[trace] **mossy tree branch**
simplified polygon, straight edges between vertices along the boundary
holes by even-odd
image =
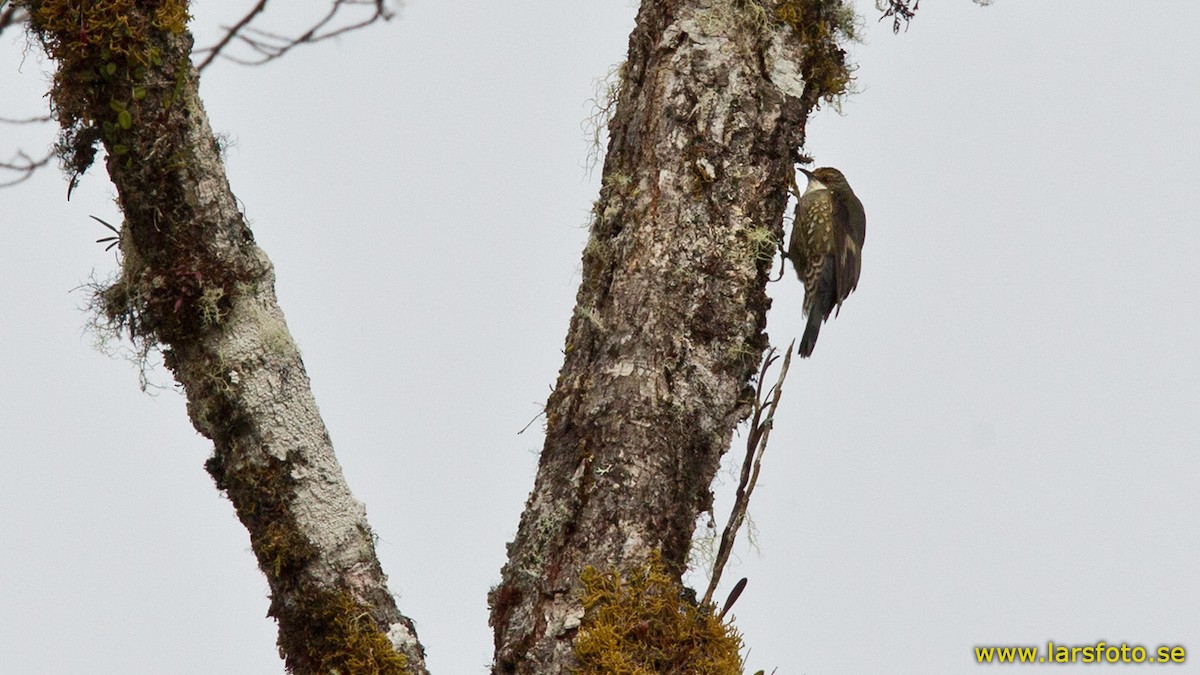
[[[710,485],[735,428],[752,410],[755,391],[751,384],[768,343],[765,330],[771,257],[762,255],[764,229],[777,241],[782,238],[782,219],[807,118],[820,102],[838,99],[852,79],[841,44],[853,34],[855,16],[841,0],[643,0],[632,36],[612,121],[601,190],[583,260],[583,274],[558,382],[546,405],[547,433],[534,486],[498,586],[490,597],[496,652],[493,673],[562,673],[579,665],[574,642],[589,621],[580,579],[586,569],[637,570],[657,555],[677,585],[687,559],[696,518],[711,507]]]
[[[192,425],[215,444],[208,470],[249,531],[252,548],[271,588],[270,614],[279,621],[279,647],[292,673],[424,673],[423,651],[410,621],[399,612],[377,559],[364,508],[350,494],[311,392],[307,375],[275,297],[273,269],[236,206],[198,92],[198,76],[190,61],[187,0],[24,0],[32,31],[58,65],[51,91],[52,109],[63,130],[58,151],[74,182],[91,165],[100,144],[106,150],[106,166],[125,218],[118,235],[123,267],[118,281],[98,293],[96,302],[111,327],[143,346],[161,348],[165,363],[185,390]]]

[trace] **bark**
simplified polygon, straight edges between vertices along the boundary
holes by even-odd
[[[120,238],[123,266],[120,278],[96,297],[108,320],[144,347],[156,346],[186,393],[190,420],[215,446],[206,468],[234,505],[271,590],[270,614],[279,621],[279,647],[290,671],[298,673],[361,672],[425,672],[422,650],[411,621],[399,612],[378,561],[363,506],[350,494],[312,394],[304,367],[275,298],[272,264],[255,242],[230,189],[215,140],[198,95],[198,77],[189,60],[192,39],[186,28],[185,0],[115,0],[105,3],[46,0],[25,2],[33,30],[58,65],[51,99],[64,132],[60,146],[66,168],[77,174],[88,168],[97,140],[105,145],[108,169],[125,216]]]
[[[838,0],[797,0],[761,4],[752,0],[643,0],[631,39],[610,133],[601,191],[583,260],[583,274],[557,385],[546,405],[547,431],[538,472],[499,584],[490,595],[496,673],[559,673],[578,666],[572,651],[584,614],[580,599],[580,577],[586,568],[634,568],[659,552],[677,580],[685,567],[697,516],[711,507],[710,485],[734,428],[750,411],[752,378],[769,342],[764,329],[770,301],[765,290],[807,116],[820,98],[838,94],[846,81],[844,55],[834,41],[846,8]]]

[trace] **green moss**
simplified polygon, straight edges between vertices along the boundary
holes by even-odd
[[[778,240],[774,232],[769,227],[753,227],[744,231],[744,236],[752,247],[754,254],[756,260],[768,262],[773,261],[777,250],[779,246]]]
[[[728,352],[729,359],[736,362],[743,367],[753,367],[761,359],[762,349],[755,346],[744,342],[740,342],[729,347]]]
[[[62,129],[57,150],[73,185],[92,164],[102,142],[108,152],[108,171],[120,188],[120,202],[125,215],[119,246],[124,259],[121,278],[98,293],[93,305],[102,310],[111,329],[127,333],[138,348],[192,339],[222,322],[235,299],[236,285],[254,274],[236,267],[236,260],[216,260],[209,250],[213,233],[195,225],[203,216],[186,188],[194,161],[188,142],[192,102],[185,99],[194,87],[191,76],[188,0],[26,0],[31,28],[57,66],[50,93],[53,110]]]
[[[709,606],[697,606],[684,598],[681,586],[668,571],[659,554],[655,553],[644,565],[622,573],[614,570],[603,572],[588,566],[581,575],[584,615],[574,651],[581,667],[575,672],[585,675],[730,675],[742,672],[743,664],[739,654],[742,646],[741,637],[733,627],[720,621]]]
[[[177,262],[168,270],[157,270],[141,259],[125,257],[121,276],[110,286],[101,290],[96,303],[103,311],[114,331],[128,332],[133,341],[168,342],[198,335],[204,330],[220,324],[228,315],[233,301],[229,290],[236,287],[233,270],[213,264],[198,253]]]
[[[317,552],[296,522],[291,508],[296,486],[291,471],[304,463],[298,454],[293,453],[285,460],[270,457],[264,462],[241,461],[236,467],[228,464],[231,454],[218,445],[206,466],[218,487],[226,492],[238,513],[239,518],[251,533],[251,543],[261,569],[268,578],[273,591],[298,586],[300,576]]]
[[[62,129],[58,150],[66,169],[75,177],[84,172],[94,160],[97,142],[104,139],[113,155],[127,154],[131,147],[123,141],[132,127],[141,122],[137,114],[138,105],[147,95],[146,81],[149,69],[162,67],[163,51],[160,45],[163,34],[182,35],[190,18],[187,0],[161,0],[155,4],[133,0],[36,0],[28,3],[32,26],[47,54],[59,64],[50,91],[54,110]],[[105,90],[103,100],[86,94],[94,88]],[[176,64],[176,71],[185,71],[188,64]]]
[[[260,336],[265,352],[272,354],[288,354],[298,350],[285,324],[275,316],[266,316],[264,312],[260,323],[262,327]]]
[[[708,35],[718,35],[728,33],[733,25],[740,24],[746,26],[753,31],[760,31],[768,25],[769,18],[766,9],[760,4],[752,0],[724,0],[711,3],[697,15],[697,23],[702,31]]]
[[[596,330],[603,330],[604,326],[601,318],[595,308],[590,306],[583,306],[577,310],[580,316],[593,326]]]
[[[303,660],[306,672],[326,673],[332,675],[402,675],[409,672],[406,657],[396,652],[388,638],[376,625],[363,606],[356,602],[348,591],[313,593],[306,595],[301,605],[295,608],[297,619],[303,619],[302,632],[295,634],[285,644],[281,633],[281,647],[289,657],[289,665]]]
[[[202,288],[198,302],[201,322],[205,325],[218,325],[228,313],[228,307],[223,301],[226,293],[225,289],[219,286],[210,286]]]
[[[835,105],[848,92],[853,79],[853,67],[849,64],[843,45],[858,39],[858,18],[850,4],[843,0],[783,0],[776,5],[775,14],[778,20],[791,26],[800,34],[804,50],[801,59],[801,70],[806,82],[806,93],[814,102],[825,101]]]
[[[251,534],[252,547],[272,590],[272,603],[268,613],[280,622],[280,647],[290,670],[304,672],[376,675],[400,675],[408,672],[404,656],[396,651],[367,606],[357,601],[349,591],[315,587],[306,570],[318,552],[295,521],[291,506],[296,485],[291,472],[303,463],[294,452],[285,460],[269,459],[267,463],[229,467],[230,454],[218,448],[206,466],[219,488],[225,490]]]

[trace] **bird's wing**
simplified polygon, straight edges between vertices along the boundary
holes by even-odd
[[[835,229],[834,235],[837,269],[837,290],[838,306],[856,287],[861,271],[861,252],[865,237],[865,213],[861,203],[857,198],[851,195],[846,199],[833,199],[834,216],[833,221]]]
[[[807,211],[812,207],[813,195],[809,193],[804,195],[799,199],[795,208],[791,234],[789,242],[788,253],[797,274],[803,280],[803,270],[808,266],[806,247],[804,240],[805,235],[803,229]]]

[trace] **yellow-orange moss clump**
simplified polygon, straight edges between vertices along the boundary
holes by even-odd
[[[285,645],[282,633],[280,647],[291,657],[302,654],[306,664],[317,672],[335,675],[407,675],[410,671],[404,656],[396,652],[384,633],[377,628],[363,607],[354,601],[348,592],[338,593],[324,593],[314,592],[306,595],[303,610],[304,629],[300,638],[295,637]]]
[[[149,34],[153,29],[176,34],[183,32],[190,17],[187,0],[162,0],[158,3],[140,2],[133,0],[43,0],[31,3],[33,25],[40,35],[49,55],[61,64],[66,65],[77,59],[102,54],[111,55],[118,60],[144,65],[150,63]]]
[[[715,615],[712,606],[698,606],[681,596],[681,588],[657,553],[642,566],[623,573],[614,570],[603,572],[588,566],[582,574],[584,616],[574,649],[580,668],[574,672],[587,675],[730,675],[742,673],[741,637],[731,625],[723,624]]]
[[[148,74],[153,70],[157,81],[166,73],[175,78],[186,72],[187,64],[164,64],[163,38],[185,34],[189,16],[187,0],[34,0],[26,3],[30,11],[30,24],[46,52],[59,65],[50,92],[55,114],[63,131],[58,148],[65,169],[74,177],[84,173],[94,160],[96,143],[103,139],[111,151],[121,145],[120,136],[138,120],[133,110],[153,87],[148,85]]]

